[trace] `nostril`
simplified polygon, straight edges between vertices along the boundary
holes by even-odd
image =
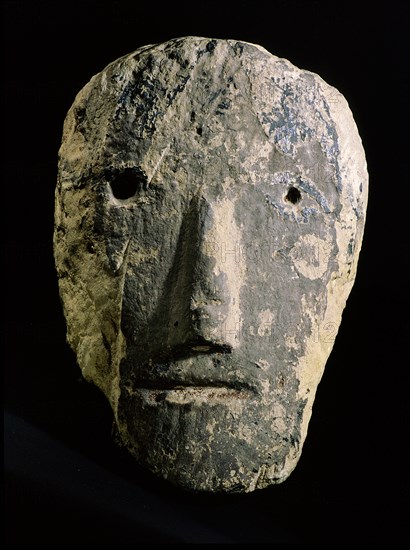
[[[200,340],[191,344],[191,350],[199,354],[232,354],[232,347],[228,344],[221,344],[211,341],[204,340],[202,341]]]

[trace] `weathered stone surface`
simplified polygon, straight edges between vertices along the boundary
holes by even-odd
[[[284,481],[297,463],[306,434],[315,393],[337,332],[343,308],[354,281],[363,231],[367,194],[367,177],[365,157],[353,117],[343,96],[313,73],[299,69],[258,46],[236,41],[188,37],[142,48],[114,62],[91,80],[79,93],[66,118],[60,155],[55,218],[55,257],[70,342],[85,378],[97,384],[109,399],[121,439],[138,461],[159,475],[189,489],[211,491],[249,491]]]

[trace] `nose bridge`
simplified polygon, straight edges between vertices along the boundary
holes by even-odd
[[[226,280],[226,291],[230,294],[235,293],[236,282],[239,282],[241,268],[240,241],[240,234],[234,216],[234,205],[232,201],[227,200],[211,201],[202,197],[199,203],[198,208],[200,209],[199,216],[202,221],[200,225],[198,244],[197,242],[199,257],[206,261],[209,267],[208,277],[212,277],[215,281],[221,274],[225,274],[220,278]]]
[[[229,200],[213,200],[203,196],[197,202],[199,225],[197,248],[198,268],[195,272],[195,277],[190,307],[193,314],[193,318],[197,320],[199,330],[204,338],[229,344],[232,348],[238,346],[239,340],[241,319],[240,304],[240,290],[243,280],[244,268],[240,245],[240,231],[235,220],[235,214],[234,203]]]

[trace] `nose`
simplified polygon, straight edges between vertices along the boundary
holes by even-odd
[[[237,347],[240,343],[241,325],[240,290],[243,282],[244,268],[240,245],[240,231],[235,220],[234,203],[228,200],[214,200],[201,196],[191,202],[190,209],[184,221],[180,239],[180,256],[177,264],[175,284],[172,295],[170,311],[171,345],[185,344],[190,346],[195,350],[206,352],[216,345],[231,348]]]

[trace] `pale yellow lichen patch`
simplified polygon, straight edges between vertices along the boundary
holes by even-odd
[[[202,387],[184,387],[184,388],[167,391],[165,400],[169,403],[180,404],[185,404],[194,402],[198,403],[202,402],[209,403],[228,400],[232,402],[244,399],[248,396],[246,392],[242,392],[229,388],[212,387],[208,388]],[[235,407],[233,404],[230,408],[235,412]]]
[[[294,335],[286,335],[285,338],[285,343],[288,348],[296,350],[300,348],[300,344],[296,341],[296,336]]]
[[[294,265],[298,273],[312,280],[318,279],[324,275],[328,269],[328,265],[331,252],[331,246],[327,241],[313,234],[307,234],[300,237],[291,250],[289,255],[293,259]]]

